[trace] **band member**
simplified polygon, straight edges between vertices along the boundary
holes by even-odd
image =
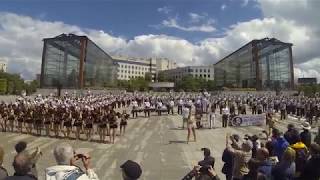
[[[14,130],[14,126],[15,116],[14,111],[10,105],[9,112],[10,112],[8,117],[9,125],[9,131],[13,132]]]
[[[118,117],[115,111],[112,110],[111,113],[111,118],[109,119],[110,133],[110,142],[112,142],[114,144],[115,141],[116,131],[118,127],[117,120],[118,122]]]
[[[72,116],[71,112],[67,111],[66,111],[63,117],[63,124],[64,128],[63,133],[65,138],[70,138],[70,134],[72,130]]]
[[[86,136],[88,141],[92,141],[91,140],[93,125],[93,120],[90,112],[88,112],[88,116],[86,116],[85,123],[85,128]]]
[[[202,128],[201,122],[202,114],[202,108],[200,104],[197,104],[195,108],[195,113],[196,125],[198,129],[201,128]]]
[[[32,134],[32,130],[33,122],[34,121],[33,118],[33,110],[31,109],[29,109],[25,118],[27,119],[25,119],[26,125],[26,130],[28,134]]]
[[[98,133],[99,131],[100,142],[105,143],[106,143],[105,138],[106,134],[107,122],[107,117],[106,112],[103,111],[100,117],[99,118]]]
[[[138,117],[138,104],[136,100],[133,100],[132,103],[132,114],[133,118]]]
[[[222,127],[227,128],[228,124],[229,113],[229,109],[226,105],[223,107],[222,114],[223,112],[222,117]]]
[[[18,124],[18,130],[21,134],[23,132],[23,128],[24,118],[24,113],[25,112],[21,111],[18,116],[17,118]]]
[[[145,117],[148,117],[146,116],[150,117],[150,106],[151,106],[149,101],[147,99],[144,103],[144,107],[145,105],[144,109]]]
[[[42,111],[39,106],[35,111],[34,119],[35,119],[34,123],[34,127],[36,131],[36,135],[40,136],[41,134],[41,130],[43,122],[43,116]]]
[[[53,114],[52,110],[48,111],[45,111],[46,114],[45,115],[44,124],[45,128],[46,136],[50,136],[51,124],[52,124]]]
[[[76,129],[75,134],[76,139],[78,140],[80,139],[80,135],[82,128],[83,122],[82,111],[79,112],[78,110],[76,114],[75,112],[74,123],[74,125]]]
[[[123,110],[123,113],[121,115],[120,130],[120,135],[122,135],[122,132],[124,136],[126,128],[127,124],[127,121],[130,115],[125,112],[127,111]]]
[[[54,114],[53,119],[53,128],[56,139],[57,138],[59,137],[59,133],[61,128],[62,128],[62,120],[61,122],[62,118],[61,117],[62,109],[58,109]]]

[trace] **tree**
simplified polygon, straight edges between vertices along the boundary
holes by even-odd
[[[152,80],[152,74],[150,72],[146,72],[148,73],[145,73],[145,79],[147,82],[151,82]]]
[[[168,80],[168,79],[164,73],[163,72],[159,72],[158,75],[157,79],[159,83],[160,82],[167,82]]]

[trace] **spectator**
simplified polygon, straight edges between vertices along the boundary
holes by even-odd
[[[308,150],[305,144],[299,138],[298,142],[291,146],[295,151],[296,153],[295,163],[296,165],[296,177],[300,177],[301,173],[304,169],[308,158]]]
[[[295,150],[289,147],[284,151],[281,161],[273,168],[272,169],[272,178],[276,180],[294,180],[295,170],[296,170],[295,165],[295,154],[296,156]]]
[[[305,168],[302,173],[300,179],[302,180],[306,179],[307,180],[319,180],[320,178],[320,145],[313,143],[315,144],[311,144],[310,149],[310,153],[311,157],[307,162]]]
[[[142,172],[141,168],[139,164],[133,161],[129,160],[127,161],[119,167],[122,169],[122,174],[123,180],[135,180],[139,179],[142,173]]]
[[[274,140],[273,141],[273,155],[277,156],[279,160],[280,159],[281,159],[283,153],[289,145],[289,144],[282,135],[282,133],[277,129],[273,129],[272,133],[273,135]]]
[[[247,175],[246,173],[241,180],[248,180],[257,179],[257,169],[259,165],[258,165],[259,163],[260,162],[255,159],[250,159],[248,163],[248,167],[249,171]]]
[[[2,166],[4,155],[4,151],[2,147],[0,145],[0,178],[1,180],[8,176],[7,170]]]
[[[300,136],[298,131],[293,124],[288,124],[287,129],[288,129],[284,135],[284,137],[288,142],[290,145],[294,144],[298,141],[299,137]]]
[[[37,180],[37,177],[34,176],[31,171],[32,165],[31,159],[27,153],[25,152],[21,152],[15,156],[13,163],[13,167],[15,171],[14,175],[6,177],[4,180]]]
[[[314,142],[320,145],[320,125],[318,128],[318,132],[315,138],[314,137]]]
[[[84,153],[82,154],[76,154],[70,144],[64,143],[60,143],[62,144],[57,145],[54,150],[54,156],[57,163],[57,165],[55,166],[50,167],[46,169],[46,180],[59,180],[63,178],[66,179],[77,179],[98,180],[98,176],[96,174],[91,168],[91,164],[90,157],[89,155]],[[83,172],[79,167],[75,166],[76,161],[79,161],[77,160],[81,160],[86,171],[87,172]]]
[[[17,153],[17,154],[22,153],[23,153],[23,152],[28,154],[30,158],[32,164],[32,168],[31,170],[32,174],[36,177],[38,177],[37,175],[37,171],[36,164],[38,160],[42,154],[39,148],[35,149],[37,150],[35,151],[31,154],[26,150],[27,148],[27,143],[23,141],[18,142],[15,146],[15,149]]]
[[[273,165],[273,161],[269,158],[269,151],[265,148],[259,148],[257,152],[257,158],[260,162],[257,172],[257,178],[260,179],[271,179],[272,176],[271,173]]]
[[[237,150],[231,147],[232,146],[228,144],[228,140],[227,143],[228,152],[229,150],[232,154],[234,158],[233,161],[233,171],[232,176],[233,174],[233,180],[235,180],[242,179],[244,175],[248,174],[249,170],[248,167],[248,163],[252,155],[251,151],[253,146],[251,141],[247,140],[242,143],[242,146],[240,150]],[[231,139],[233,142],[233,138],[231,135]]]
[[[204,160],[198,162],[198,165],[203,166],[209,165],[213,168],[214,168],[215,160],[216,159],[212,157],[210,151],[210,149],[206,148],[202,148],[201,150],[203,151],[204,155]]]
[[[279,161],[279,160],[277,156],[272,156],[273,153],[274,155],[273,150],[273,145],[272,141],[267,141],[269,142],[266,142],[265,146],[269,153],[269,160],[272,164],[274,167]]]
[[[231,152],[226,148],[223,153],[222,158],[222,160],[224,163],[222,170],[222,173],[225,174],[226,180],[232,180],[232,173],[233,165],[232,167],[233,160],[233,156]]]
[[[303,132],[300,133],[301,141],[308,147],[310,147],[311,143],[311,134],[309,130],[311,129],[311,127],[309,123],[307,122],[303,122],[302,124]]]

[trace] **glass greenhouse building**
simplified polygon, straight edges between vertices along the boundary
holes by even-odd
[[[214,66],[215,74],[214,73],[216,84],[220,87],[243,88],[255,88],[258,90],[269,90],[288,89],[292,89],[294,85],[293,58],[292,60],[292,44],[282,42],[274,38],[265,38],[260,40],[253,40],[234,52],[217,62]]]
[[[115,79],[115,70],[116,70],[111,57],[86,36],[79,36],[72,34],[62,34],[53,38],[45,38],[43,47],[41,71],[40,84],[41,88],[50,88],[59,86],[63,88],[74,88],[79,89],[89,87],[98,87],[109,86],[113,84]]]

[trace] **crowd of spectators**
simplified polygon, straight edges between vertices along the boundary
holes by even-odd
[[[90,155],[86,152],[82,152],[74,149],[70,144],[66,143],[61,143],[54,147],[53,154],[57,165],[45,168],[45,179],[48,180],[99,180],[99,178],[92,168],[91,159]],[[15,145],[16,155],[14,156],[12,165],[14,170],[13,175],[9,174],[5,167],[2,166],[4,155],[4,151],[2,147],[0,147],[0,180],[38,180],[38,172],[36,167],[37,161],[42,155],[41,151],[38,147],[34,152],[30,153],[27,149],[27,143],[22,141]],[[122,173],[122,177],[118,177],[124,180],[134,180],[139,179],[142,173],[142,169],[138,163],[131,160],[128,160],[120,166]],[[83,165],[79,166],[79,163]]]

